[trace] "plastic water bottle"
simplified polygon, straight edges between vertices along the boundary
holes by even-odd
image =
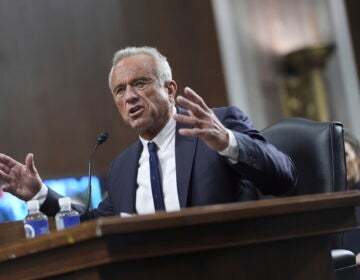
[[[24,226],[26,237],[27,238],[33,238],[40,235],[49,233],[49,230],[48,219],[46,215],[39,211],[39,201],[35,200],[31,200],[27,202],[28,211],[28,215],[25,218],[23,222],[24,222]]]
[[[55,217],[56,225],[57,230],[62,230],[66,228],[80,224],[80,220],[79,213],[71,208],[71,199],[68,197],[64,197],[59,199],[59,203],[60,209],[58,213],[57,213]]]

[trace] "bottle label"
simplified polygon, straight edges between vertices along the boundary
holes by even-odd
[[[62,230],[62,229],[78,225],[79,223],[80,225],[80,220],[79,216],[75,215],[73,216],[64,217],[61,219],[56,219],[56,225],[58,230]]]
[[[65,228],[66,228],[80,224],[80,220],[79,216],[75,215],[75,216],[64,217],[63,219],[64,227]]]
[[[39,220],[37,221],[26,221],[26,223],[24,225],[25,230],[26,238],[33,238],[40,235],[49,233],[48,221],[46,220]]]

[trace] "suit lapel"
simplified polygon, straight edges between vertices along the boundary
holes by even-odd
[[[138,140],[136,144],[132,148],[129,154],[129,158],[125,161],[127,165],[123,167],[126,169],[126,172],[123,172],[120,181],[122,185],[127,186],[122,189],[122,193],[120,195],[121,203],[122,207],[121,208],[121,212],[130,213],[136,213],[135,203],[137,184],[138,164],[139,160],[142,150],[142,143]],[[135,155],[137,156],[130,156]]]
[[[175,150],[176,164],[176,172],[178,193],[179,197],[180,207],[183,208],[187,207],[187,201],[189,190],[190,181],[193,163],[194,156],[197,142],[197,137],[182,136],[178,132],[180,128],[189,128],[189,126],[178,122],[176,126]],[[188,114],[184,109],[177,107],[178,113],[181,114]]]

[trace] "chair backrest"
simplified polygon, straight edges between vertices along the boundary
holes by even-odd
[[[319,122],[298,118],[289,118],[278,122],[264,129],[262,132],[267,141],[290,156],[294,162],[297,170],[298,179],[297,188],[297,194],[309,194],[340,191],[346,190],[346,172],[343,129],[342,124],[337,122]],[[355,257],[354,253],[343,250],[332,250],[334,264],[337,274],[337,279],[355,279]],[[340,233],[331,235],[332,248],[338,249],[343,248],[344,242],[344,234]]]
[[[337,122],[318,122],[300,118],[289,118],[278,122],[264,129],[262,132],[266,140],[282,151],[289,155],[295,164],[297,171],[298,178],[297,189],[297,194],[311,194],[346,190],[346,174],[344,144],[343,127],[341,123]]]

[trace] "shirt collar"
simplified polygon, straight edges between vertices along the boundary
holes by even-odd
[[[167,123],[161,131],[151,140],[151,142],[155,142],[161,151],[165,151],[168,146],[175,135],[176,123],[176,121],[170,115],[170,118]],[[147,148],[147,143],[150,142],[150,141],[144,139],[140,136],[139,135],[140,140],[145,148],[146,146]],[[174,105],[173,110],[173,114],[176,113],[176,109]]]

